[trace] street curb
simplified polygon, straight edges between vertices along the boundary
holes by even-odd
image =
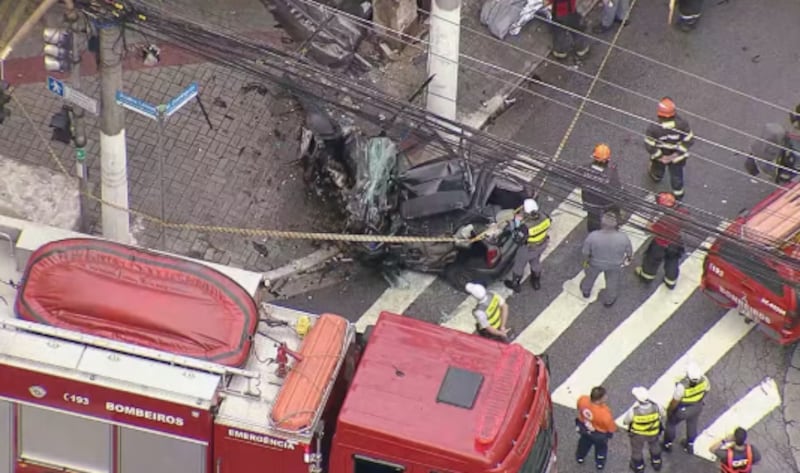
[[[796,471],[800,471],[800,344],[794,348],[786,373],[783,396],[783,410],[784,424],[792,453],[796,466]]]
[[[552,46],[542,55],[542,59],[534,62],[531,67],[526,70],[511,84],[504,85],[497,94],[485,101],[486,105],[479,110],[472,112],[461,117],[461,122],[469,127],[480,130],[491,120],[495,118],[502,113],[507,106],[506,101],[519,87],[529,79],[530,74],[538,68],[552,52]],[[592,11],[600,0],[589,0],[588,6],[582,9],[580,4],[578,8],[584,16]],[[577,1],[581,4],[581,0]]]

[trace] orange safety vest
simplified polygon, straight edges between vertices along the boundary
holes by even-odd
[[[734,460],[734,449],[730,447],[727,451],[727,457],[723,463],[721,463],[721,473],[749,473],[752,468],[752,447],[748,444],[745,451],[747,456],[744,459]]]

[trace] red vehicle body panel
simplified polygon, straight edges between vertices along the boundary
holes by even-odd
[[[775,242],[769,234],[760,235],[747,226],[758,219],[776,218],[786,199],[793,201],[797,199],[798,184],[793,184],[774,192],[752,209],[738,218],[725,230],[726,234],[736,238],[744,238],[751,245],[776,252],[775,256],[752,252],[743,246],[718,239],[712,246],[704,262],[701,285],[705,293],[713,300],[722,306],[731,309],[736,307],[743,316],[759,324],[759,328],[781,344],[789,344],[800,340],[800,320],[798,316],[800,296],[800,275],[795,269],[800,263],[800,246],[795,240]],[[776,233],[785,234],[792,229],[770,226],[769,230]],[[783,223],[795,225],[796,215],[791,218],[777,219]]]
[[[258,320],[258,310],[253,300],[241,286],[215,270],[194,262],[100,240],[76,238],[58,241],[42,246],[31,255],[15,305],[18,317],[31,321],[231,366],[241,366],[247,359]]]
[[[353,453],[370,454],[389,461],[393,458],[413,470],[407,463],[411,461],[437,471],[481,472],[492,471],[519,471],[540,429],[534,422],[545,426],[551,421],[548,379],[544,362],[518,345],[493,342],[434,326],[426,322],[384,312],[370,337],[339,417],[330,470],[336,472],[350,471]],[[482,374],[484,379],[473,408],[467,409],[436,401],[445,374],[450,365]]]
[[[211,442],[211,427],[213,419],[209,412],[144,396],[88,384],[23,369],[8,365],[0,365],[0,397],[45,406],[67,412],[157,431],[205,442]],[[70,396],[80,396],[88,400],[88,404],[81,404],[70,401]],[[36,386],[48,386],[43,394],[34,394],[30,389]]]

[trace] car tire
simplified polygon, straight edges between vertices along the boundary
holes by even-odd
[[[476,276],[473,271],[472,271],[462,264],[457,261],[446,266],[443,273],[443,277],[446,282],[458,290],[463,291],[467,283],[474,282],[486,285],[485,281],[476,280]]]

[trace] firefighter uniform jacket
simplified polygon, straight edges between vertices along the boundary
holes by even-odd
[[[687,121],[676,115],[676,116],[670,119],[662,119],[659,124],[651,124],[646,131],[645,145],[650,155],[650,160],[656,160],[662,157],[667,156],[671,157],[673,165],[684,162],[688,155],[688,149],[693,142],[694,136]]]
[[[612,187],[608,190],[621,190],[621,184],[617,168],[614,164],[609,164],[605,166],[594,164],[582,175],[589,183],[581,188],[582,200],[584,209],[588,211],[602,212],[612,207],[613,201],[604,195],[603,188],[605,186]]]
[[[682,232],[684,224],[678,216],[668,215],[664,215],[651,225],[650,229],[654,235],[654,241],[658,246],[667,247],[671,245],[675,245],[682,246]],[[688,216],[688,211],[682,207],[675,210],[684,216]]]

